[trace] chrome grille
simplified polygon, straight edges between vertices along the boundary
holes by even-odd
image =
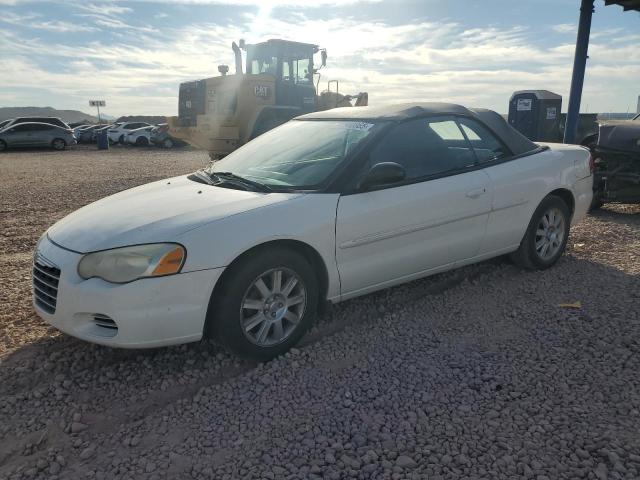
[[[49,314],[55,313],[56,308],[59,280],[61,272],[60,269],[47,259],[37,254],[34,260],[33,269],[33,294],[36,305]]]

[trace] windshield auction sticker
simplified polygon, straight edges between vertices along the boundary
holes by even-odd
[[[368,131],[375,124],[363,122],[346,122],[346,128],[364,131]]]

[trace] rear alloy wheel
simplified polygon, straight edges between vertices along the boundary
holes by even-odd
[[[207,323],[208,333],[217,336],[226,345],[241,355],[259,360],[268,360],[284,353],[297,343],[311,325],[316,314],[318,299],[317,279],[310,263],[298,253],[281,248],[274,248],[269,250],[249,254],[233,265],[225,275],[222,286],[214,292],[209,308]]]
[[[174,144],[174,142],[169,138],[165,138],[162,144],[165,149],[169,149],[173,148]]]
[[[52,148],[59,151],[64,150],[66,147],[66,143],[63,139],[57,138],[52,141]]]
[[[515,263],[526,269],[546,269],[555,264],[565,250],[569,234],[571,217],[569,209],[562,199],[554,195],[550,195],[543,200],[534,213],[530,222],[526,233],[518,250],[511,255]]]
[[[7,145],[5,141],[1,140],[0,141],[0,151],[5,151],[7,149]]]

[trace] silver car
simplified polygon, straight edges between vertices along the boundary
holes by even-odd
[[[67,146],[76,144],[76,140],[71,129],[66,129],[52,124],[32,122],[28,122],[10,126],[0,131],[0,151],[15,147],[38,147],[47,146],[57,150],[64,150]]]

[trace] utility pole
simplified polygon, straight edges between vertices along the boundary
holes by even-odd
[[[577,132],[581,99],[582,95],[585,74],[592,17],[594,10],[594,0],[581,0],[580,16],[577,37],[573,69],[569,102],[564,135],[564,143],[575,143]]]

